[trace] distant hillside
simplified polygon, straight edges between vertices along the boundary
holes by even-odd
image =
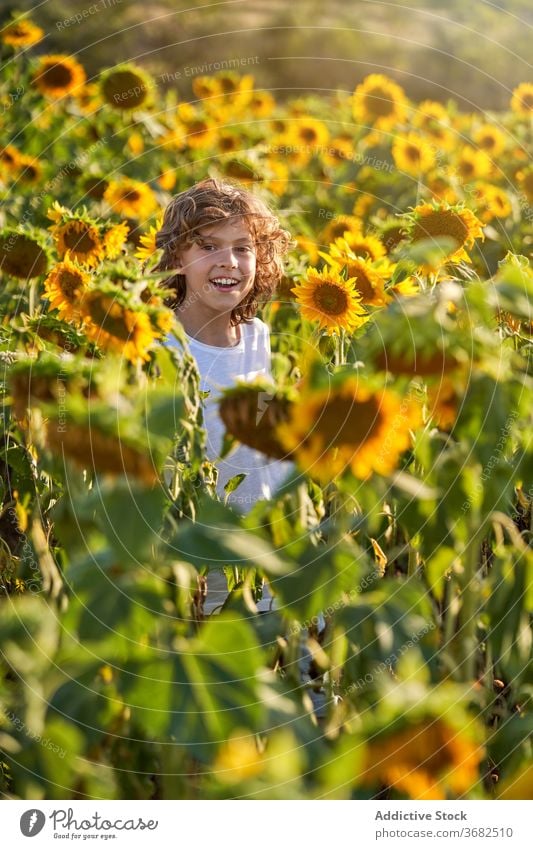
[[[76,53],[91,75],[119,61],[137,60],[167,85],[175,85],[183,98],[190,95],[190,79],[200,67],[228,63],[254,73],[261,87],[278,89],[279,94],[338,88],[351,90],[367,73],[381,70],[397,78],[414,99],[430,97],[444,101],[453,96],[466,108],[502,108],[508,104],[510,90],[520,81],[531,79],[529,60],[533,22],[533,8],[529,0],[510,0],[500,3],[419,0],[380,2],[373,0],[353,0],[347,3],[336,0],[294,0],[288,4],[279,0],[231,0],[210,6],[197,0],[161,0],[152,3],[124,0],[54,0],[38,6],[30,0],[19,0],[15,8],[33,10],[33,18],[49,32],[38,51]],[[2,3],[3,17],[16,4]]]

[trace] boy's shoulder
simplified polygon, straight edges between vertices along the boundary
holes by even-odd
[[[241,328],[245,337],[249,338],[264,339],[269,339],[270,335],[270,331],[267,324],[257,317],[255,317],[249,321],[242,322]]]

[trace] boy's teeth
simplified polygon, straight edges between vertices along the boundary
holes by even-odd
[[[234,285],[238,282],[234,279],[230,278],[217,278],[212,281],[212,282],[217,285],[225,285],[230,286]]]

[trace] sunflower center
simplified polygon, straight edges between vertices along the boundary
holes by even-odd
[[[301,127],[299,133],[299,134],[303,141],[310,143],[316,142],[317,138],[317,133],[313,128],[309,127]]]
[[[350,247],[353,253],[358,255],[367,254],[374,260],[376,259],[375,253],[365,239],[357,241],[350,239]]]
[[[348,304],[348,298],[346,292],[336,284],[325,282],[316,288],[314,294],[314,300],[318,309],[322,312],[332,316],[343,314],[347,308]]]
[[[460,216],[451,210],[436,210],[424,216],[417,223],[413,232],[413,241],[418,241],[430,238],[448,236],[456,240],[458,245],[464,245],[468,237],[468,229],[467,225]]]
[[[89,229],[78,230],[78,228],[68,228],[63,235],[65,245],[69,249],[81,254],[90,254],[96,247],[96,241]]]
[[[68,301],[73,302],[78,295],[82,282],[80,276],[76,273],[65,270],[60,274],[59,285],[64,296]]]
[[[529,93],[522,94],[521,101],[523,107],[529,111],[533,111],[533,93]]]
[[[355,285],[357,289],[361,294],[363,301],[371,301],[375,295],[375,290],[370,277],[360,265],[356,264],[348,264],[347,269],[348,278],[355,278]]]
[[[421,151],[416,145],[408,144],[405,149],[405,154],[407,158],[412,162],[418,164],[421,158]]]
[[[120,202],[130,203],[133,204],[138,203],[141,199],[140,192],[136,189],[133,188],[129,189],[123,189],[120,194]]]
[[[65,64],[54,64],[45,67],[39,76],[40,81],[42,81],[46,87],[52,88],[66,88],[71,84],[73,79],[71,70]]]
[[[97,297],[92,299],[89,303],[88,310],[92,320],[96,324],[104,331],[116,338],[126,341],[131,337],[131,332],[124,322],[125,315],[119,304],[111,303],[108,298],[101,299]]]
[[[381,417],[378,399],[372,397],[365,401],[358,401],[351,397],[335,396],[325,402],[321,410],[317,411],[316,422],[317,431],[324,440],[324,445],[330,447],[346,445],[357,447],[367,441],[380,425]]]
[[[387,92],[380,88],[376,88],[365,95],[365,105],[368,112],[378,117],[385,117],[394,113],[394,104]]]

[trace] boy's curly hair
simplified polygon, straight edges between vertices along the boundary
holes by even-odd
[[[233,218],[243,218],[249,227],[256,251],[256,272],[253,288],[247,296],[231,313],[231,323],[235,325],[253,318],[260,304],[270,298],[283,273],[282,258],[291,245],[291,234],[282,228],[278,220],[262,200],[237,185],[208,178],[175,196],[165,210],[162,226],[156,235],[156,248],[163,248],[163,254],[154,271],[169,271],[179,266],[179,252],[189,247],[200,238],[199,229]],[[174,289],[176,294],[168,305],[175,308],[184,301],[186,289],[185,275],[174,274],[162,283],[165,287]]]

